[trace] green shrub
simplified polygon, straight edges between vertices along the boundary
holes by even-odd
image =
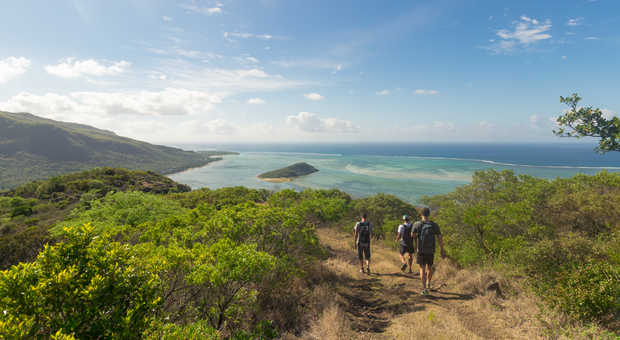
[[[601,262],[588,262],[572,270],[564,273],[557,284],[552,288],[547,297],[551,302],[565,312],[583,320],[597,320],[616,313],[620,310],[620,268]]]
[[[34,263],[23,263],[0,273],[0,301],[5,311],[0,314],[0,337],[13,337],[17,330],[26,337],[49,337],[61,331],[65,334],[71,334],[78,338],[139,338],[141,333],[149,324],[161,302],[159,276],[127,245],[123,245],[95,235],[92,227],[86,225],[78,228],[68,228],[66,236],[66,242],[46,247]]]
[[[21,197],[12,197],[9,203],[11,210],[11,214],[10,212],[11,217],[24,216],[29,216],[33,214],[33,208],[36,203],[36,200],[30,199],[25,199]]]

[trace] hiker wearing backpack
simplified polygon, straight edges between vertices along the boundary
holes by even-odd
[[[366,260],[366,265],[367,273],[370,274],[370,270],[369,266],[371,253],[370,252],[371,226],[367,219],[367,214],[364,213],[362,216],[361,221],[356,223],[354,228],[354,232],[355,244],[358,252],[358,256],[360,263],[360,273],[364,273],[364,266],[363,261],[365,257]]]
[[[435,236],[437,236],[441,250],[441,254],[442,258],[445,258],[445,252],[439,226],[435,223],[429,220],[430,209],[426,207],[421,210],[422,220],[415,223],[413,227],[413,236],[418,251],[417,262],[420,266],[420,276],[423,288],[421,292],[422,295],[427,295],[433,273],[433,267],[435,248]]]
[[[412,273],[412,265],[414,249],[414,244],[412,234],[412,229],[413,227],[411,223],[409,223],[409,217],[405,214],[403,217],[403,223],[398,226],[398,232],[396,237],[395,242],[399,242],[399,252],[402,265],[401,266],[401,271],[405,271],[408,263],[409,269],[408,273]],[[405,253],[409,254],[406,260],[405,258]]]

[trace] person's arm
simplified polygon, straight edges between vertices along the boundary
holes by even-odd
[[[357,241],[358,231],[357,224],[354,228],[354,240],[355,248],[357,248]]]
[[[442,236],[443,235],[439,234],[437,236],[441,251],[441,257],[444,258],[446,257],[443,243]]]
[[[398,231],[398,233],[394,241],[394,242],[398,242],[402,236],[400,231],[399,233]]]
[[[417,253],[418,245],[417,234],[417,230],[414,226],[412,229],[411,235],[414,243],[414,249]]]

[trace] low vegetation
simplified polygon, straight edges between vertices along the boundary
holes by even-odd
[[[330,266],[354,266],[327,256],[328,252],[319,242],[320,227],[331,248],[343,242],[332,235],[339,229],[350,235],[353,224],[361,212],[368,212],[377,238],[391,238],[403,213],[416,217],[415,207],[395,197],[382,194],[357,200],[338,190],[272,191],[234,187],[215,190],[203,189],[192,191],[153,173],[110,169],[100,169],[21,186],[0,198],[3,231],[8,223],[21,231],[5,233],[15,247],[20,240],[36,251],[12,255],[11,266],[0,274],[0,337],[72,339],[102,336],[108,338],[199,339],[269,339],[306,334],[311,338],[326,337],[325,322],[334,323],[330,331],[344,338],[352,336],[352,322],[340,311],[333,289],[340,289]],[[619,264],[620,175],[607,173],[551,181],[505,172],[476,172],[472,183],[446,195],[425,198],[425,203],[434,208],[433,218],[441,225],[448,251],[455,265],[443,266],[444,276],[458,277],[458,266],[501,273],[515,286],[522,285],[524,294],[539,294],[543,307],[565,316],[572,322],[599,324],[617,333]],[[26,219],[42,215],[45,210],[54,216],[43,225],[26,223]],[[386,297],[397,299],[399,290],[384,292]],[[399,332],[396,322],[393,327],[381,326],[386,332]],[[487,290],[482,283],[463,290]],[[27,231],[34,226],[41,235],[31,237]],[[1,239],[0,244],[8,255],[7,239]],[[539,327],[557,327],[551,323]],[[472,276],[466,282],[478,280]]]
[[[524,175],[517,176],[511,171],[498,172],[491,170],[476,173],[471,184],[459,188],[451,194],[428,197],[422,200],[438,212],[433,217],[441,226],[450,256],[460,264],[466,266],[495,265],[516,276],[527,275],[531,287],[553,308],[557,308],[577,319],[607,323],[617,330],[620,307],[620,182],[620,175],[604,171],[594,176],[579,175],[566,179],[547,180]]]

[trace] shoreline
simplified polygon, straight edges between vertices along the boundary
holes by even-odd
[[[278,183],[291,182],[298,177],[292,178],[283,177],[275,178],[262,178],[258,176],[256,177],[259,179],[267,182],[274,183]],[[300,175],[299,177],[301,177]]]
[[[218,156],[209,160],[203,164],[202,165],[189,167],[182,170],[163,174],[165,176],[170,176],[180,174],[189,171],[197,169],[203,168],[210,165],[211,164],[224,160],[224,156]]]

